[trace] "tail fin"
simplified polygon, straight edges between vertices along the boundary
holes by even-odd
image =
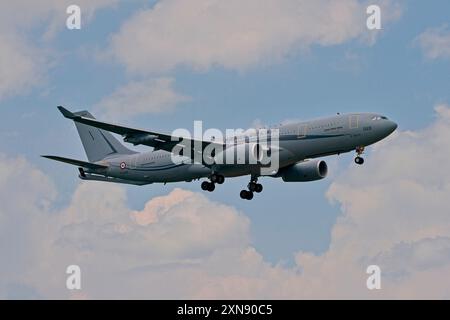
[[[101,160],[108,156],[117,154],[118,155],[134,154],[135,152],[122,145],[110,132],[74,121],[87,156],[89,162],[96,162]],[[83,111],[72,113],[62,107],[58,107],[65,117],[73,119],[77,117],[82,117],[96,119],[87,111]]]

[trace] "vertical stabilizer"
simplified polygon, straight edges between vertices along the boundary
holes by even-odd
[[[127,148],[123,145],[109,132],[84,124],[74,121],[87,156],[88,160],[91,162],[96,162],[114,154],[121,155],[134,154],[135,152]],[[81,111],[79,112],[71,113],[72,116],[79,116],[87,118],[96,119],[87,111]]]

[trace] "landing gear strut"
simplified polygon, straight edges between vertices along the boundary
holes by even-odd
[[[240,193],[241,200],[242,199],[250,200],[253,199],[254,193],[254,192],[258,193],[262,192],[263,188],[263,187],[261,184],[257,183],[257,178],[253,178],[252,176],[252,178],[248,185],[248,190],[242,190]]]
[[[356,150],[357,156],[354,161],[355,161],[356,164],[361,165],[364,163],[364,158],[361,157],[361,153],[362,155],[364,151],[364,147],[357,147]]]

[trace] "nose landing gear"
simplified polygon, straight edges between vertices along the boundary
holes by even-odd
[[[355,161],[356,164],[361,165],[364,163],[364,158],[360,156],[362,155],[360,154],[363,154],[365,148],[363,146],[361,147],[357,147],[356,150],[357,156],[354,161]]]
[[[361,165],[364,163],[364,158],[357,156],[359,157],[354,158],[356,159],[354,160],[356,164]]]

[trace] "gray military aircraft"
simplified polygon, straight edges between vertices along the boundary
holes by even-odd
[[[361,156],[365,147],[380,141],[396,130],[397,124],[386,117],[375,113],[359,113],[345,114],[308,121],[285,124],[277,128],[277,143],[275,148],[270,144],[260,144],[258,138],[244,135],[231,137],[231,139],[206,141],[133,128],[96,120],[88,111],[72,112],[60,106],[58,108],[65,117],[74,121],[88,158],[88,162],[55,156],[43,156],[43,157],[77,166],[81,180],[90,180],[138,185],[144,185],[153,183],[186,182],[208,178],[200,184],[203,190],[211,192],[215,190],[215,185],[224,183],[225,178],[249,175],[250,179],[247,188],[240,192],[240,198],[251,200],[255,193],[259,193],[264,189],[257,179],[263,176],[279,178],[286,182],[302,182],[319,180],[327,177],[328,167],[325,161],[315,158],[356,151],[355,163],[361,165],[365,162]],[[276,148],[277,164],[276,170],[261,174],[263,166],[261,154],[271,155]],[[151,151],[140,153],[128,149],[113,136],[111,132],[122,136],[124,141],[128,143],[153,147]],[[221,160],[228,151],[233,151],[233,159],[248,159],[242,162],[237,161],[225,162]],[[196,157],[208,148],[213,150],[209,155],[210,161]],[[251,154],[256,158],[256,162],[247,162]],[[268,129],[266,133],[276,129]]]

